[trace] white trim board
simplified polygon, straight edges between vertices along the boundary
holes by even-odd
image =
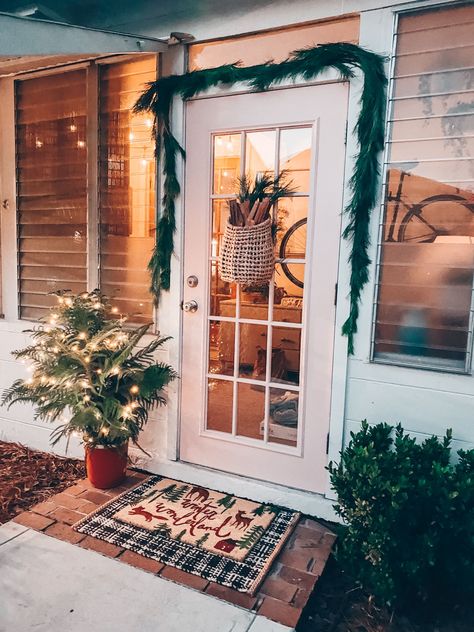
[[[166,42],[153,37],[121,33],[31,18],[21,17],[5,13],[0,13],[0,31],[2,35],[0,42],[0,55],[7,56],[52,55],[92,53],[128,53],[163,52],[167,50],[168,46]]]

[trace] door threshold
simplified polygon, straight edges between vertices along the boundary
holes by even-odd
[[[182,461],[164,461],[153,459],[136,465],[151,472],[171,478],[174,478],[219,491],[228,492],[238,496],[261,502],[266,502],[290,508],[310,516],[333,522],[340,522],[340,518],[336,514],[333,508],[333,501],[323,494],[295,489],[221,471]]]

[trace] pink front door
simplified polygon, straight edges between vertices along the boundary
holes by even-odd
[[[185,461],[300,489],[321,492],[326,489],[326,447],[329,424],[335,312],[334,300],[340,240],[348,85],[332,83],[259,93],[198,99],[187,104],[185,215],[185,303],[196,311],[184,311],[183,334],[182,405],[180,458]],[[244,288],[220,280],[218,257],[228,213],[228,200],[236,196],[239,176],[283,172],[295,191],[280,200],[274,213],[277,257],[273,281],[266,287]]]

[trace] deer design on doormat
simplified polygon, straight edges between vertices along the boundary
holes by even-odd
[[[201,501],[204,502],[208,500],[209,496],[209,491],[199,486],[195,486],[186,494],[186,498],[192,499],[195,502]]]
[[[133,516],[137,516],[139,515],[143,517],[144,517],[146,522],[151,522],[153,518],[157,517],[156,516],[148,511],[142,506],[137,506],[139,507],[134,507],[129,511],[129,515]]]
[[[249,526],[252,521],[254,517],[252,516],[246,516],[244,515],[244,511],[240,510],[236,514],[234,522],[230,525],[228,526],[234,526],[238,529],[240,530]]]

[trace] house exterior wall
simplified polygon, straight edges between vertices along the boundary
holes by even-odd
[[[453,428],[454,448],[474,447],[474,425],[472,418],[474,399],[474,376],[384,365],[370,361],[370,353],[378,232],[381,209],[380,202],[372,213],[370,279],[363,293],[354,356],[347,358],[347,341],[339,333],[348,311],[349,268],[347,264],[348,244],[342,242],[339,271],[339,297],[337,309],[329,458],[336,459],[342,446],[365,418],[372,423],[383,421],[398,423],[420,438],[433,434],[442,435],[447,427]],[[395,11],[436,5],[456,5],[454,1],[442,3],[430,0],[396,4],[386,0],[295,0],[291,2],[240,2],[219,2],[181,4],[184,10],[176,11],[172,4],[145,2],[131,12],[119,2],[113,16],[99,16],[88,26],[105,27],[164,37],[172,31],[190,32],[199,41],[353,13],[360,13],[360,45],[383,54],[391,53]],[[167,474],[192,478],[197,482],[218,485],[222,479],[228,487],[234,484],[231,476],[211,474],[211,478],[185,464],[172,464],[179,455],[179,380],[170,389],[168,407],[158,412],[144,434],[143,445],[153,456],[147,467]],[[0,388],[4,388],[24,370],[9,357],[10,350],[22,346],[24,324],[16,321],[16,265],[14,208],[2,213],[2,239],[3,285],[5,321],[0,321]],[[180,199],[177,205],[177,230],[175,254],[172,261],[172,289],[163,295],[157,325],[160,331],[173,337],[165,353],[166,359],[179,369],[180,361],[183,228],[184,210]],[[36,448],[47,449],[50,427],[32,420],[32,411],[26,407],[13,407],[10,411],[0,410],[0,438],[20,441]],[[259,487],[256,483],[239,481],[234,483],[238,492],[291,504],[311,513],[330,516],[327,506],[294,491]],[[12,147],[13,119],[13,99],[11,79],[0,82],[1,115],[0,138],[2,147]],[[15,173],[11,155],[3,151],[1,198],[15,199]],[[181,73],[186,69],[186,59],[183,47],[175,46],[162,58],[162,74]],[[353,130],[357,115],[361,84],[357,78],[351,85],[348,118],[349,130]],[[173,111],[173,126],[178,139],[184,141],[184,104],[176,99]],[[357,148],[353,134],[348,134],[346,176],[351,173]],[[183,182],[184,165],[180,162],[177,169]],[[74,443],[71,453],[80,454],[80,447]],[[349,194],[346,181],[346,201]]]

